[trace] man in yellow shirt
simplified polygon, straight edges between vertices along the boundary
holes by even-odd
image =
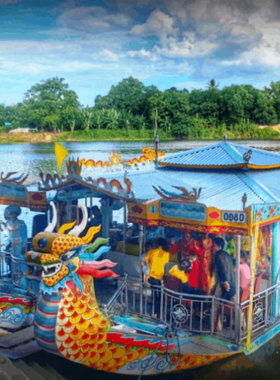
[[[169,255],[167,241],[163,238],[158,238],[156,244],[157,242],[157,247],[148,251],[147,255],[145,257],[145,264],[149,264],[150,268],[150,276],[148,280],[149,284],[151,285],[151,289],[153,293],[154,305],[154,317],[158,317],[160,310],[160,297],[159,286],[161,286],[161,280],[163,279],[165,266],[169,261]]]

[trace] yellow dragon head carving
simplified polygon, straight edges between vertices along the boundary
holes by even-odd
[[[77,235],[81,233],[85,227],[87,222],[87,208],[83,205],[78,206],[82,209],[83,215],[83,219],[80,225],[75,225],[76,222],[62,225],[57,234],[52,231],[56,224],[56,209],[52,202],[53,214],[53,219],[45,231],[39,233],[34,237],[32,242],[34,250],[26,253],[25,258],[28,263],[37,264],[42,265],[42,271],[43,289],[48,289],[57,290],[63,286],[67,280],[76,278],[75,274],[80,270],[85,274],[86,272],[94,277],[101,277],[107,275],[117,276],[112,271],[104,270],[101,274],[96,270],[104,266],[111,267],[115,265],[107,259],[99,262],[94,262],[102,254],[111,248],[103,245],[108,243],[108,239],[100,238],[95,239],[94,243],[88,245],[96,234],[100,232],[101,226],[89,228],[85,236],[81,238]],[[85,262],[89,263],[90,270],[85,271]],[[68,234],[62,233],[70,229]],[[97,251],[93,254],[90,252]],[[83,266],[81,263],[82,258]]]

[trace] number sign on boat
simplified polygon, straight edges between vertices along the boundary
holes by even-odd
[[[229,211],[225,210],[227,211],[222,211],[222,221],[225,222],[246,223],[247,219],[247,213],[243,212],[235,211]]]

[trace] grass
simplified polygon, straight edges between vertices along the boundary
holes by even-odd
[[[66,132],[55,135],[49,132],[33,134],[29,137],[23,133],[17,137],[16,134],[10,137],[8,133],[0,135],[0,144],[31,143],[52,143],[54,140],[58,142],[64,142],[75,141],[79,142],[102,141],[154,141],[154,130],[132,130],[122,129],[116,130],[94,129],[89,131],[79,130],[71,132]],[[227,135],[228,140],[246,140],[250,139],[259,140],[265,140],[280,139],[280,131],[276,130],[272,127],[258,127],[257,125],[247,122],[232,126],[221,125],[217,127],[207,127],[198,124],[193,126],[189,129],[183,128],[181,135],[173,136],[170,131],[163,131],[159,129],[156,133],[160,136],[160,141],[185,140],[190,140],[194,141],[201,140],[222,140],[223,134]],[[46,134],[51,138],[46,141]]]
[[[104,141],[106,140],[111,141],[113,140],[130,141],[138,140],[143,141],[150,141],[154,139],[154,131],[144,131],[128,130],[130,131],[124,130],[92,130],[87,132],[85,131],[78,131],[68,132],[56,139],[56,141],[91,141]],[[169,134],[159,130],[160,141],[169,140],[175,139]]]

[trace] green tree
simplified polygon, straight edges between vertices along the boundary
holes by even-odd
[[[274,107],[273,100],[268,93],[257,89],[256,93],[256,97],[254,109],[254,114],[256,123],[263,125],[267,125],[276,124],[278,119],[277,116],[276,111]]]
[[[280,81],[274,82],[272,81],[269,88],[265,88],[265,93],[267,93],[268,94],[270,99],[272,100],[275,111],[277,116],[278,122],[280,121]]]
[[[208,89],[213,88],[218,88],[219,86],[218,82],[217,84],[215,80],[216,79],[212,79],[208,82],[207,87]]]
[[[65,83],[63,78],[56,77],[51,79],[41,81],[33,86],[25,93],[23,109],[29,120],[41,127],[56,131],[62,121],[62,116],[64,111],[67,107],[73,110],[73,111],[78,110],[79,104],[77,96],[75,92],[69,89],[69,85]]]
[[[93,112],[91,108],[87,107],[83,109],[82,109],[80,113],[81,123],[82,128],[86,131],[89,131],[92,125],[93,119]]]
[[[225,87],[222,91],[223,100],[221,108],[223,115],[223,121],[228,125],[234,125],[239,123],[244,119],[248,120],[252,120],[253,116],[254,98],[254,94],[252,90],[251,86],[233,85],[229,87]]]
[[[79,122],[80,120],[79,111],[73,107],[69,106],[67,107],[66,107],[62,110],[60,123],[61,131],[68,130],[72,131],[73,132],[78,127],[80,123]]]
[[[190,112],[189,93],[185,90],[178,91],[176,88],[172,88],[164,92],[165,112],[162,113],[161,118],[159,122],[161,127],[167,130],[166,127],[168,127],[172,132],[177,133],[181,130],[185,128],[186,122]],[[172,124],[168,123],[172,121]]]
[[[113,85],[110,90],[107,96],[103,97],[97,96],[95,100],[95,106],[97,109],[108,108],[106,109],[113,108],[117,110],[124,110],[133,114],[143,113],[143,105],[145,93],[145,87],[143,83],[136,79],[130,77],[123,80],[115,86]]]
[[[93,127],[97,129],[101,129],[105,126],[106,122],[106,116],[105,114],[107,110],[104,109],[104,108],[100,110],[94,108],[93,111],[92,119],[92,123]]]

